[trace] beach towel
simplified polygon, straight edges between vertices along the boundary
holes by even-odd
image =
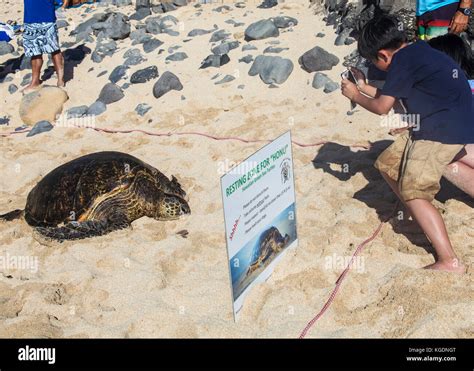
[[[14,38],[14,34],[15,34],[13,27],[12,27],[9,25],[0,23],[0,41],[4,41],[9,42]]]
[[[100,1],[98,0],[70,0],[68,5],[67,8],[74,8],[79,7],[85,4],[92,4]]]

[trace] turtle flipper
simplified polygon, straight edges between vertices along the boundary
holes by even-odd
[[[0,220],[7,221],[12,221],[16,219],[18,219],[23,216],[24,212],[24,210],[20,210],[18,209],[13,211],[12,211],[2,215],[0,215]]]
[[[69,240],[75,240],[98,236],[106,234],[114,230],[122,229],[128,227],[129,223],[116,223],[118,222],[111,223],[107,221],[99,220],[90,220],[82,222],[72,222],[60,227],[37,227],[35,231],[48,238],[60,241]]]

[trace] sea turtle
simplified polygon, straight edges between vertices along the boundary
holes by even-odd
[[[247,271],[247,276],[248,276],[260,267],[274,254],[276,254],[283,250],[287,245],[291,237],[287,234],[283,237],[279,231],[276,227],[272,226],[272,227],[262,233],[253,253],[252,261]]]
[[[119,152],[97,152],[80,157],[62,165],[48,173],[28,194],[25,210],[16,210],[0,216],[0,220],[12,220],[23,216],[28,224],[34,227],[43,236],[59,241],[78,239],[101,235],[130,226],[131,222],[141,217],[146,216],[159,220],[174,220],[185,214],[190,214],[190,207],[185,199],[186,195],[175,177],[170,180],[163,174],[153,167],[130,155]]]

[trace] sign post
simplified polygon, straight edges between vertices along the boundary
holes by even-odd
[[[297,245],[295,196],[291,139],[291,133],[287,132],[254,154],[231,170],[221,178],[221,183],[226,231],[226,239],[232,289],[234,320],[237,320],[245,297],[254,285],[269,278],[277,263],[287,251]]]

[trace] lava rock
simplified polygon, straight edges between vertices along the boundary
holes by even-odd
[[[271,56],[259,55],[255,60],[249,72],[250,76],[260,75],[260,78],[267,84],[281,84],[286,81],[293,70],[294,66],[291,60],[282,58],[278,56]]]
[[[257,50],[259,49],[255,46],[250,44],[247,44],[242,47],[242,51]]]
[[[230,51],[231,50],[238,48],[240,44],[238,41],[233,41],[229,42],[223,43],[211,49],[212,53],[216,55],[221,55],[228,54]]]
[[[277,5],[278,5],[278,0],[265,0],[257,7],[260,8],[266,9],[274,7]]]
[[[133,84],[145,83],[146,82],[156,78],[159,76],[158,69],[156,66],[151,66],[144,69],[139,70],[132,74],[130,81]]]
[[[122,66],[117,66],[112,72],[109,77],[109,81],[110,81],[115,84],[116,83],[126,77],[129,67],[125,65],[120,65]]]
[[[339,58],[334,55],[329,53],[321,47],[317,46],[316,47],[308,51],[302,55],[299,59],[299,63],[304,70],[308,72],[313,72],[327,70],[331,69],[339,63]]]
[[[14,84],[10,84],[8,88],[8,92],[11,94],[14,94],[18,89],[18,87]]]
[[[265,19],[266,20],[261,20],[250,25],[249,25],[245,31],[245,41],[255,40],[259,40],[271,37],[275,37],[279,36],[279,30],[271,20]]]
[[[289,48],[274,47],[270,46],[265,49],[264,49],[263,53],[279,53],[286,50],[289,50]]]
[[[320,72],[317,72],[314,76],[312,85],[315,89],[319,89],[324,87],[325,86],[327,82],[331,81],[329,77],[327,75]]]
[[[80,106],[79,106],[71,108],[67,111],[67,117],[68,119],[73,118],[78,118],[84,116],[87,112],[89,108],[88,106],[84,105]]]
[[[108,56],[112,56],[115,52],[117,48],[117,45],[115,41],[111,40],[107,42],[99,42],[91,56],[92,61],[96,63],[101,63],[104,58]]]
[[[295,18],[287,16],[278,16],[274,18],[271,19],[277,28],[286,28],[295,26],[298,24],[298,20]]]
[[[218,55],[212,54],[205,58],[200,67],[200,69],[202,69],[210,67],[219,67],[229,63],[230,59],[227,54],[222,55]]]
[[[15,50],[13,46],[7,42],[5,41],[0,41],[0,56],[1,56],[12,53]]]
[[[105,104],[106,105],[117,102],[123,98],[124,98],[124,95],[121,88],[115,84],[113,83],[107,83],[102,89],[97,100]]]
[[[226,75],[225,77],[220,80],[216,82],[215,81],[215,85],[223,84],[235,80],[235,77],[231,75]]]
[[[162,45],[163,45],[163,42],[159,40],[155,39],[150,39],[143,43],[143,49],[145,53],[149,53],[155,50]]]
[[[231,34],[229,33],[225,30],[218,30],[213,33],[210,39],[210,41],[211,43],[221,41],[227,39]]]
[[[331,81],[330,81],[326,83],[324,87],[324,93],[328,94],[333,92],[339,89],[339,87],[340,87],[338,83]]]
[[[86,113],[87,116],[98,116],[103,113],[107,110],[107,108],[106,104],[100,101],[96,101],[90,106],[89,107]]]
[[[130,16],[130,20],[140,21],[144,19],[152,14],[150,8],[139,8],[135,13]]]
[[[253,62],[254,59],[252,55],[247,55],[239,59],[239,62],[247,63],[248,64],[252,62]]]
[[[181,61],[188,58],[187,54],[183,52],[178,52],[173,54],[172,54],[167,57],[166,56],[166,61]]]
[[[153,88],[153,93],[156,99],[161,97],[165,94],[172,90],[182,91],[183,87],[178,77],[172,73],[166,70],[163,74],[155,84]]]
[[[30,137],[52,130],[54,127],[50,122],[46,121],[43,120],[36,123],[30,131],[30,132],[25,136]]]
[[[135,109],[135,110],[137,113],[139,115],[143,117],[152,107],[149,105],[145,103],[141,103],[140,105],[139,103]]]

